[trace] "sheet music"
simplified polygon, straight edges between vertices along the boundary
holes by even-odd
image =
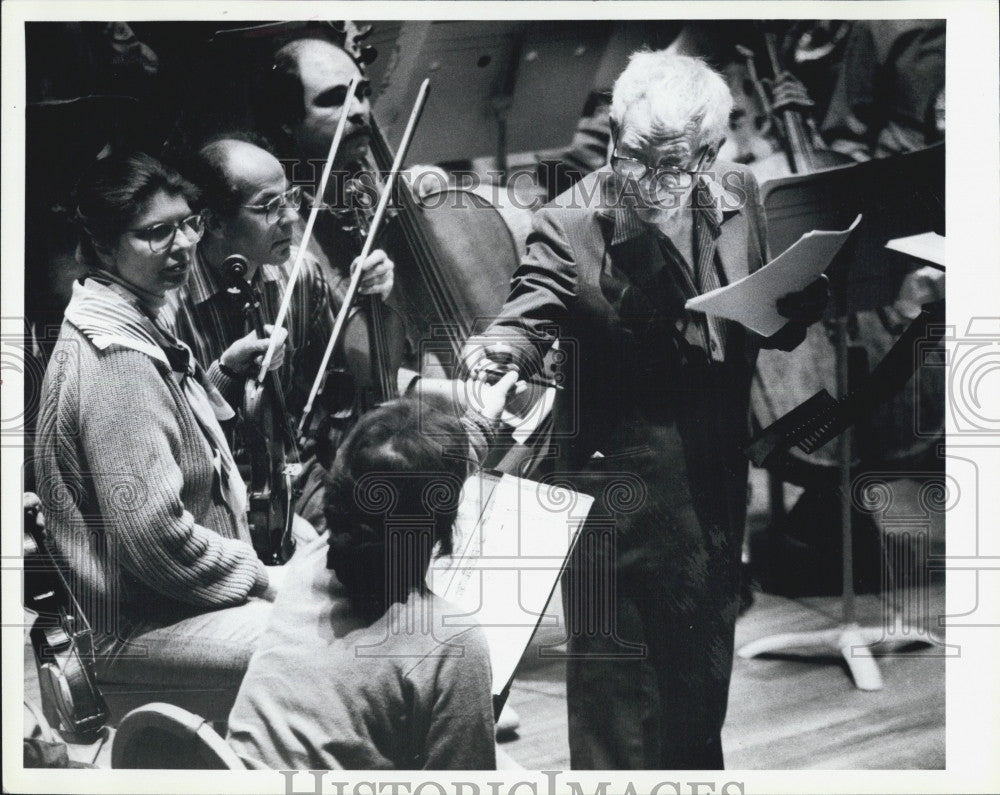
[[[511,679],[557,585],[567,557],[593,501],[591,497],[572,491],[506,475],[483,474],[470,478],[465,485],[456,526],[454,556],[436,559],[429,575],[432,590],[459,608],[455,615],[445,617],[445,624],[457,626],[480,623],[488,640],[493,671],[493,694],[499,695]]]
[[[945,237],[934,232],[930,231],[925,233],[894,239],[887,242],[885,247],[944,268],[945,264]]]
[[[846,231],[810,231],[761,269],[729,285],[716,289],[687,301],[684,308],[719,316],[739,322],[747,328],[765,337],[770,336],[780,330],[788,321],[777,312],[776,300],[788,293],[801,290],[822,274],[863,217],[859,214]]]

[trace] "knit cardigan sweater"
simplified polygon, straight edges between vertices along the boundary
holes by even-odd
[[[222,496],[212,450],[170,368],[150,355],[117,344],[100,349],[70,321],[65,319],[43,382],[35,448],[37,481],[45,512],[47,534],[68,564],[71,585],[97,635],[117,634],[134,622],[148,620],[167,622],[211,609],[240,604],[267,589],[268,575],[252,549],[245,515],[230,508]]]

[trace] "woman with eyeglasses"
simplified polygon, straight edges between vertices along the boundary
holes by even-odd
[[[99,681],[157,691],[157,698],[190,705],[209,717],[225,717],[277,588],[276,569],[263,566],[252,548],[246,520],[246,492],[220,425],[233,414],[189,351],[168,332],[161,312],[167,292],[186,283],[205,223],[190,207],[192,186],[148,154],[112,155],[94,164],[78,184],[76,216],[81,234],[77,255],[88,270],[74,289],[42,387],[36,446],[37,485],[52,543],[68,565],[72,586],[94,630]],[[263,350],[240,339],[238,355],[247,366]]]

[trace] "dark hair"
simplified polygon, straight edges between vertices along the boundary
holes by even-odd
[[[299,123],[305,116],[304,91],[299,66],[299,53],[302,47],[300,43],[304,39],[298,39],[284,45],[275,52],[269,68],[264,70],[255,96],[256,100],[255,113],[258,125],[268,138],[276,142],[287,143],[287,133],[282,129],[282,125],[294,125]]]
[[[344,48],[342,43],[321,34],[299,36],[288,42],[275,51],[268,68],[263,70],[254,97],[255,104],[254,113],[257,124],[261,131],[283,151],[290,143],[288,134],[282,126],[295,126],[305,118],[304,87],[301,77],[300,55],[307,42],[317,41],[326,43],[339,50],[357,64],[356,59]]]
[[[452,530],[457,514],[462,485],[467,474],[469,440],[460,422],[453,416],[420,405],[416,400],[402,399],[384,405],[364,415],[339,448],[337,460],[328,478],[325,499],[326,524],[330,530],[328,564],[345,588],[356,609],[368,616],[379,616],[393,601],[404,601],[411,589],[423,590],[426,573],[435,545],[443,556],[452,552]]]
[[[111,246],[131,225],[143,210],[144,204],[160,190],[172,196],[181,196],[191,203],[196,199],[195,188],[175,171],[144,152],[112,154],[91,164],[78,182],[74,192],[75,210],[74,218],[80,231],[80,245],[78,256],[83,264],[93,267],[100,265],[94,246]]]
[[[214,135],[203,144],[185,167],[185,172],[199,189],[198,210],[210,209],[221,217],[230,218],[238,213],[244,198],[241,189],[234,179],[229,164],[228,148],[227,141],[237,141],[251,144],[273,154],[269,142],[261,136],[251,132],[241,130]]]

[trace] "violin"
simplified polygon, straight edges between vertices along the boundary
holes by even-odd
[[[248,486],[248,519],[253,545],[262,561],[269,565],[279,565],[289,561],[295,546],[292,530],[294,507],[299,496],[298,477],[302,468],[299,447],[285,403],[283,391],[276,371],[269,370],[262,382],[252,378],[246,381],[242,413],[242,428],[251,468]],[[244,309],[259,338],[264,339],[266,334],[259,293],[247,280],[248,262],[243,256],[235,254],[226,258],[222,268],[230,276],[231,288],[239,292],[245,301]]]
[[[44,527],[39,523],[40,513],[36,502],[24,506],[25,540],[25,606],[38,614],[29,632],[43,695],[43,709],[49,722],[64,731],[78,736],[88,741],[106,725],[110,712],[96,681],[92,628],[68,585],[56,558],[48,546]]]

